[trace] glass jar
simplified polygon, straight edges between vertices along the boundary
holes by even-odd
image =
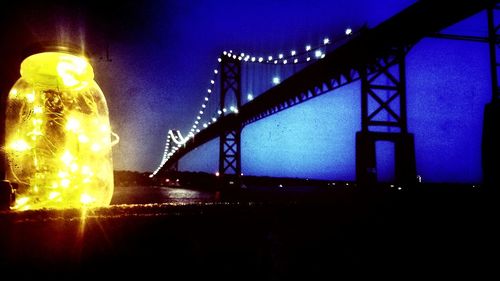
[[[62,51],[47,51],[28,56],[21,64],[21,77],[12,88],[8,96],[6,112],[6,136],[5,140],[6,162],[6,179],[17,184],[16,200],[12,208],[19,210],[46,208],[71,208],[104,206],[110,203],[114,189],[111,147],[118,140],[117,136],[111,132],[107,104],[102,91],[94,79],[93,68],[85,57]],[[112,143],[112,134],[116,137],[116,141]]]

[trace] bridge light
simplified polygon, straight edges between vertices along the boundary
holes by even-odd
[[[233,113],[235,111],[235,107],[234,106],[230,106],[230,109]]]
[[[309,57],[307,57],[306,61],[310,61],[312,59]]]
[[[323,43],[325,45],[329,44],[330,42],[329,38],[324,38]]]
[[[298,64],[298,59],[297,58],[295,59],[294,60],[295,65],[297,62]]]
[[[223,55],[227,55],[227,51],[223,51]]]
[[[241,62],[242,58],[243,57],[238,57],[238,61],[239,59]]]
[[[208,126],[207,123],[204,123],[203,126],[205,128],[209,127]]]
[[[256,60],[256,57],[252,57],[251,60],[253,62],[257,61]]]
[[[258,60],[258,62],[262,62],[263,61],[263,57],[259,57]]]
[[[216,69],[214,69],[214,74],[218,74],[218,70]]]
[[[205,101],[208,101],[210,99],[207,97],[205,97]]]
[[[273,57],[272,56],[268,56],[268,61],[272,61],[273,59]]]
[[[291,56],[295,56],[296,55],[296,51],[294,50],[291,51]]]
[[[222,113],[222,112],[223,111],[219,110],[217,111],[220,116]]]
[[[224,113],[228,111],[226,110],[228,109],[224,108],[222,110]]]
[[[197,134],[199,131],[200,133],[200,129],[196,129]]]
[[[215,81],[214,80],[210,80],[211,85],[212,84],[215,84]]]
[[[197,116],[197,119],[200,120],[202,118],[199,116]]]
[[[278,57],[280,59],[284,58],[283,57],[283,54],[280,53]]]
[[[215,174],[216,177],[219,177],[220,175],[221,174],[217,171]]]
[[[211,89],[207,89],[207,92],[210,93],[213,91]]]
[[[202,104],[202,108],[206,108],[206,105],[204,104]]]
[[[351,35],[352,33],[352,29],[350,28],[346,28],[345,33],[345,35]]]
[[[241,53],[240,55],[241,57],[245,57],[245,53]]]
[[[278,77],[273,77],[272,82],[275,86],[276,85],[280,83],[280,78]]]
[[[212,121],[215,122],[218,120],[214,117],[212,117]]]
[[[235,55],[232,56],[234,60],[235,59],[238,57]]]
[[[197,125],[196,124],[191,127],[194,129],[196,129]]]
[[[324,54],[322,54],[320,58],[323,58],[327,55]]]
[[[322,54],[322,51],[320,50],[316,50],[315,52],[315,56],[316,58],[320,58]]]
[[[306,51],[310,51],[311,50],[311,46],[309,45],[308,44],[305,48]]]
[[[288,61],[285,59],[284,61],[283,59],[283,64],[287,64]]]
[[[223,60],[220,58],[217,59],[219,63],[220,62]]]
[[[199,124],[199,121],[195,121],[194,124]]]
[[[276,60],[275,59],[274,64],[277,64],[278,62],[278,60]]]
[[[253,96],[250,92],[247,96],[247,100],[249,101],[253,100]]]

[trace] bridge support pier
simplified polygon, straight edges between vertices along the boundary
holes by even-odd
[[[485,106],[483,123],[482,146],[482,157],[483,179],[483,183],[487,188],[491,188],[500,186],[500,139],[498,127],[500,124],[500,92],[498,72],[499,64],[497,60],[498,43],[500,38],[499,32],[500,24],[495,24],[495,9],[497,12],[500,8],[495,5],[487,10],[488,20],[488,37],[490,56],[490,62],[492,82],[492,101]]]
[[[359,184],[364,186],[377,183],[376,150],[376,141],[389,141],[394,143],[395,153],[394,155],[395,159],[395,183],[409,184],[414,183],[416,176],[416,171],[414,147],[414,138],[413,134],[407,133],[406,134],[394,133],[364,132],[358,132],[356,135],[356,155],[361,155],[356,160],[356,170],[357,180]]]
[[[362,130],[356,134],[356,180],[362,187],[377,184],[376,147],[376,141],[389,141],[394,143],[395,168],[393,182],[403,184],[410,185],[416,182],[416,166],[414,144],[414,136],[407,131],[405,62],[406,48],[399,48],[393,50],[390,54],[368,66],[360,71],[362,86],[361,96]]]

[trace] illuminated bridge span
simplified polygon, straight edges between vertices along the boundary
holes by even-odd
[[[347,29],[343,36],[336,38],[326,38],[318,45],[307,45],[303,50],[292,50],[288,53],[271,56],[256,56],[228,51],[222,53],[199,112],[189,133],[184,138],[177,129],[169,131],[164,156],[158,168],[151,176],[155,176],[176,167],[178,160],[197,147],[215,138],[220,138],[219,174],[222,178],[238,180],[241,174],[241,132],[244,126],[356,81],[361,80],[361,131],[356,134],[356,178],[359,184],[376,182],[375,142],[382,140],[393,142],[395,151],[395,182],[411,185],[416,179],[416,170],[413,134],[409,133],[407,127],[405,57],[409,50],[424,37],[433,37],[484,42],[489,44],[492,81],[493,102],[486,106],[483,134],[483,178],[486,184],[499,182],[498,174],[493,171],[495,158],[500,156],[495,144],[499,141],[493,134],[493,121],[498,119],[498,106],[497,49],[499,27],[495,22],[498,0],[479,0],[475,1],[459,0],[425,1],[421,0],[374,28]],[[441,34],[439,31],[484,10],[488,10],[488,37],[481,37]],[[245,104],[242,99],[243,92],[247,95]]]

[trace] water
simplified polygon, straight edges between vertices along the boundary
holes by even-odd
[[[116,186],[111,203],[112,205],[121,204],[135,204],[158,203],[183,203],[185,204],[194,203],[213,202],[218,200],[215,192],[201,191],[177,187],[173,188],[161,186]]]

